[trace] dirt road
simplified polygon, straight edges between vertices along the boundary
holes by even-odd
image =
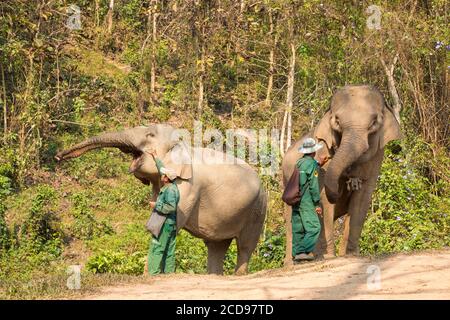
[[[450,299],[450,249],[446,250],[432,251],[408,254],[401,254],[375,259],[352,257],[320,261],[279,269],[260,272],[245,276],[223,276],[178,274],[149,278],[145,283],[103,288],[97,294],[85,297],[85,299],[236,299],[240,300],[251,299]]]

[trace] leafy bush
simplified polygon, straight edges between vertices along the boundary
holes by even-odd
[[[265,240],[260,241],[250,262],[249,267],[249,271],[252,272],[282,267],[285,254],[286,239],[284,232],[274,232],[268,231],[266,235]]]
[[[108,250],[95,255],[89,259],[86,265],[86,269],[94,273],[113,273],[124,274],[139,275],[143,273],[144,269],[145,262],[146,256],[145,252],[135,252],[130,255],[123,252],[116,252]]]
[[[113,229],[111,225],[105,221],[97,221],[93,213],[90,209],[88,205],[88,199],[85,193],[80,192],[73,195],[72,198],[73,206],[72,214],[75,220],[71,228],[72,234],[76,237],[80,239],[86,240],[90,240],[96,237],[106,234],[113,234]]]
[[[27,218],[22,227],[20,234],[19,246],[23,247],[27,246],[33,252],[47,252],[54,256],[59,256],[62,251],[62,232],[59,227],[59,222],[55,214],[56,208],[56,199],[57,195],[55,189],[48,185],[39,185],[36,190],[36,194],[31,203],[31,208]]]
[[[149,235],[142,224],[136,223],[131,223],[122,234],[106,235],[93,240],[88,243],[89,248],[95,253],[88,259],[86,266],[87,270],[96,273],[141,274],[144,272],[144,267],[148,249],[149,239]]]
[[[177,236],[176,251],[176,271],[183,273],[206,273],[207,269],[207,249],[205,245],[202,240],[194,237],[187,232],[188,231],[181,230]]]
[[[368,217],[364,227],[360,244],[362,254],[378,254],[422,249],[437,248],[450,245],[450,201],[448,197],[438,197],[429,180],[419,173],[410,156],[418,158],[419,154],[393,154],[389,149],[383,163],[377,189],[373,196],[372,213]]]
[[[61,166],[67,170],[69,175],[81,183],[86,184],[92,183],[97,178],[115,178],[127,172],[127,166],[123,161],[123,154],[116,150],[107,149],[103,149],[95,152],[86,153],[82,157],[73,159],[70,161],[62,164]]]

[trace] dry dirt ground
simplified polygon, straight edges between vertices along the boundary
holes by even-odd
[[[144,283],[102,288],[96,294],[84,297],[84,299],[215,299],[221,300],[232,299],[240,300],[251,299],[450,299],[450,249],[445,250],[431,251],[407,254],[401,254],[372,259],[357,257],[342,257],[324,261],[317,261],[285,268],[260,272],[245,276],[225,276],[176,274],[149,278]],[[380,280],[378,287],[377,274]]]

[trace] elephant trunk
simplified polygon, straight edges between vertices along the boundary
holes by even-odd
[[[327,170],[325,177],[325,189],[327,197],[330,203],[335,203],[340,196],[339,184],[339,180],[343,172],[357,160],[359,159],[362,154],[368,150],[369,146],[367,132],[349,131],[343,134],[340,145]]]
[[[105,133],[98,136],[93,137],[82,142],[76,145],[69,149],[59,152],[55,157],[57,161],[67,160],[68,159],[77,157],[83,154],[88,151],[99,148],[109,147],[113,147],[118,148],[122,151],[127,153],[131,153],[135,155],[142,154],[142,151],[137,147],[137,143],[132,138],[125,130],[121,132]]]

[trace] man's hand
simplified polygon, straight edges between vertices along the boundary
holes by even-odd
[[[156,202],[151,201],[150,203],[150,207],[153,208],[155,208],[156,204]]]
[[[322,209],[321,207],[316,207],[316,209],[315,209],[317,214],[320,216],[322,216],[322,212],[323,214]]]
[[[321,167],[328,162],[329,158],[328,156],[320,156],[318,160],[318,163],[320,167]]]
[[[158,157],[157,156],[156,151],[154,148],[149,148],[144,151],[149,154],[154,158]]]

